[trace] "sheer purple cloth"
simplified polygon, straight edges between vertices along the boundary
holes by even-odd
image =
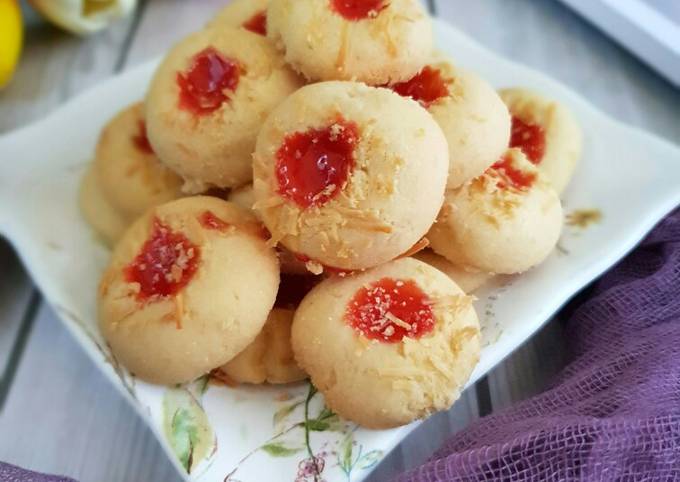
[[[0,462],[0,481],[5,482],[75,482],[74,480],[69,478],[42,474],[22,469],[18,467]]]
[[[595,481],[663,481],[680,480],[680,211],[676,211],[664,220],[635,251],[600,280],[589,294],[574,301],[568,309],[567,338],[572,356],[571,362],[545,393],[481,420],[452,438],[423,465],[398,477],[399,482],[468,481],[494,480],[513,481],[578,480]]]

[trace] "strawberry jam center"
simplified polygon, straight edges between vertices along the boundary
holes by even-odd
[[[202,213],[199,217],[199,222],[205,229],[221,231],[226,231],[230,226],[229,224],[217,216],[211,211],[207,210]]]
[[[305,132],[298,132],[288,135],[276,155],[276,175],[279,187],[279,194],[304,208],[312,206],[321,206],[336,196],[344,188],[355,161],[354,151],[359,137],[358,127],[353,123],[340,120],[323,129],[312,129]]]
[[[544,156],[546,147],[545,132],[542,126],[525,122],[516,116],[512,116],[512,126],[510,146],[520,148],[531,162],[536,165],[540,164]]]
[[[354,21],[362,20],[368,18],[374,18],[385,8],[389,5],[386,0],[330,0],[331,6],[332,9],[347,20]]]
[[[536,177],[535,173],[522,171],[514,166],[510,157],[508,156],[504,156],[498,161],[490,167],[499,174],[500,178],[497,185],[502,189],[509,187],[521,190],[528,190],[533,184]]]
[[[275,306],[279,308],[297,308],[303,299],[319,282],[321,278],[317,276],[309,275],[302,275],[281,273],[281,278],[276,300]]]
[[[428,107],[438,100],[451,95],[448,87],[449,81],[442,76],[441,71],[430,66],[426,66],[415,76],[410,80],[392,85],[391,88],[403,97],[409,97],[418,102],[424,107]]]
[[[262,11],[257,13],[243,24],[244,28],[250,31],[261,35],[266,36],[267,32],[267,16],[266,11]]]
[[[153,154],[153,150],[148,138],[147,134],[146,125],[143,120],[138,120],[138,130],[137,134],[133,138],[133,142],[136,147],[142,152],[148,154]]]
[[[234,60],[225,57],[212,47],[208,47],[195,56],[190,67],[184,72],[177,74],[177,82],[180,89],[180,107],[199,115],[203,115],[211,113],[218,109],[221,105],[229,100],[228,92],[234,92],[239,83],[241,71],[239,64]]]
[[[140,287],[136,298],[140,301],[147,301],[151,299],[169,297],[175,295],[190,282],[197,269],[200,257],[200,249],[181,233],[175,232],[154,217],[151,234],[132,263],[125,268],[124,272],[126,281],[130,283],[137,283]]]
[[[356,330],[368,338],[390,343],[400,342],[404,337],[420,338],[433,330],[435,323],[435,319],[431,302],[427,296],[413,280],[397,280],[390,278],[384,278],[378,281],[360,289],[354,296],[348,305],[345,316],[348,323]]]

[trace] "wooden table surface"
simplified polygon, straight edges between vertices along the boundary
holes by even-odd
[[[149,430],[79,348],[32,285],[10,247],[0,240],[0,460],[37,470],[68,475],[83,482],[176,481],[180,480]],[[555,0],[434,0],[427,2],[430,10],[502,55],[540,69],[576,90],[610,115],[676,142],[680,139],[680,92]],[[81,40],[61,32],[39,20],[36,15],[25,9],[29,25],[22,62],[13,83],[0,94],[0,134],[35,121],[95,83],[166,51],[178,38],[201,27],[227,0],[142,0],[136,14],[113,25],[108,31]],[[541,332],[463,396],[451,411],[431,418],[402,443],[373,473],[371,481],[388,480],[391,476],[424,460],[444,439],[482,415],[500,409],[540,391],[564,363],[564,343],[560,322],[552,321]],[[0,162],[21,162],[1,158]]]

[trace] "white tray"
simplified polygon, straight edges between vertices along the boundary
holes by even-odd
[[[0,231],[12,242],[45,297],[93,361],[145,419],[187,480],[208,481],[237,480],[244,481],[305,480],[304,466],[310,450],[322,457],[324,481],[361,481],[388,451],[401,441],[417,424],[389,431],[368,431],[344,422],[324,411],[322,397],[316,393],[306,404],[309,386],[231,388],[199,382],[177,389],[153,386],[132,378],[113,360],[96,327],[95,296],[99,276],[110,254],[95,240],[79,214],[76,200],[78,183],[93,152],[100,129],[109,118],[123,107],[142,98],[157,60],[119,75],[80,96],[40,122],[0,138]],[[570,216],[558,249],[545,264],[527,274],[500,282],[479,294],[478,308],[483,325],[484,346],[479,364],[469,383],[474,383],[535,332],[568,299],[621,258],[668,212],[680,203],[680,150],[671,144],[607,118],[578,95],[541,74],[496,56],[440,21],[435,27],[439,47],[463,66],[481,73],[499,87],[520,85],[539,90],[571,106],[585,131],[585,155],[570,188],[564,195],[565,210]],[[592,213],[601,213],[601,221],[588,223]],[[309,429],[309,448],[304,440]],[[190,464],[190,474],[183,469]]]

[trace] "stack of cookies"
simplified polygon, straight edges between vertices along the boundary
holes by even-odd
[[[113,352],[132,374],[153,383],[182,384],[210,372],[237,383],[289,383],[309,377],[333,411],[368,428],[397,427],[449,407],[458,397],[480,357],[480,328],[471,293],[497,274],[520,274],[543,262],[557,244],[563,221],[559,194],[569,182],[581,152],[581,130],[567,109],[536,93],[517,88],[496,92],[487,82],[434,51],[431,20],[417,0],[235,0],[201,30],[172,47],[152,79],[146,98],[118,115],[103,130],[94,161],[83,181],[80,200],[86,219],[114,251],[98,292],[100,327]]]

